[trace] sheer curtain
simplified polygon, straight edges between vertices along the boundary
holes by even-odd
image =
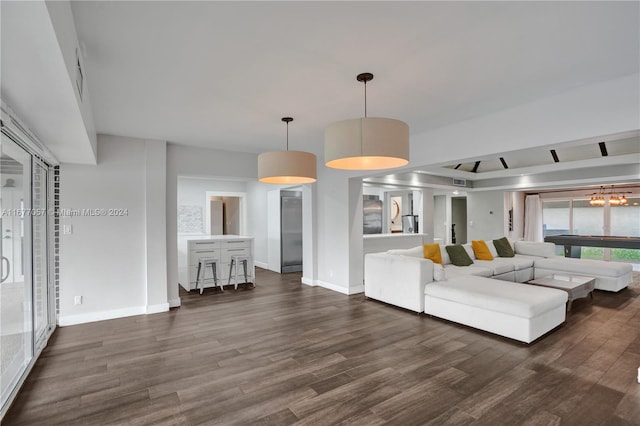
[[[525,212],[524,241],[532,241],[543,242],[543,228],[542,207],[542,203],[539,195],[527,195],[525,199]]]

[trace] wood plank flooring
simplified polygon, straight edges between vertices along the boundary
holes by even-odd
[[[349,297],[321,288],[301,286],[299,274],[282,275],[258,269],[256,288],[233,291],[206,290],[204,295],[182,292],[183,307],[164,313],[58,328],[2,423],[6,425],[189,425],[210,424],[285,425],[385,424],[400,425],[640,425],[640,386],[635,379],[640,362],[640,274],[635,273],[633,286],[616,294],[596,292],[593,305],[585,298],[576,301],[565,325],[530,346],[441,320],[415,314],[356,295]]]

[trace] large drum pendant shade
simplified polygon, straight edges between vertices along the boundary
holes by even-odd
[[[332,168],[350,170],[375,170],[395,168],[405,166],[409,161],[409,128],[407,124],[399,120],[387,118],[363,117],[363,118],[340,121],[332,124],[325,130],[325,166]]]
[[[263,153],[258,156],[258,173],[259,181],[266,183],[277,184],[303,184],[315,182],[317,174],[316,165],[316,156],[311,153],[300,151],[276,151]]]
[[[364,118],[340,121],[332,124],[325,130],[325,165],[331,168],[347,170],[378,170],[402,167],[409,163],[409,153],[410,149],[408,125],[400,120],[376,117],[367,118],[367,83],[373,79],[373,73],[361,73],[355,78],[360,82],[364,83]]]
[[[275,184],[303,184],[315,182],[317,178],[316,157],[313,153],[298,151],[289,151],[288,130],[289,123],[293,121],[293,117],[283,117],[282,121],[286,123],[287,127],[287,151],[276,151],[263,153],[258,156],[258,177],[260,182]]]

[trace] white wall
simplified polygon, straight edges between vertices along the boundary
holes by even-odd
[[[378,187],[367,185],[363,185],[363,195],[373,195],[377,196],[382,200],[383,200],[385,189]]]
[[[361,207],[362,185],[357,193],[350,193],[348,176],[354,173],[337,171],[321,166],[318,170],[318,179],[316,186],[318,192],[316,213],[317,217],[317,239],[318,269],[315,284],[347,294],[350,286],[349,279],[350,264],[349,253],[350,232],[357,226],[350,216],[350,211],[349,203],[359,196]],[[362,210],[360,210],[359,231],[362,235]]]
[[[145,140],[145,236],[146,264],[146,313],[152,313],[165,311],[169,309],[166,286],[167,281],[166,222],[166,142]]]
[[[417,212],[420,216],[421,225],[419,230],[421,234],[425,234],[425,243],[433,242],[435,221],[435,202],[433,194],[433,189],[429,188],[422,188],[420,199],[420,207]],[[415,193],[419,191],[414,191],[414,201],[416,198]]]
[[[318,276],[317,235],[317,216],[316,212],[317,204],[317,184],[302,185],[303,201],[303,270],[302,283],[309,285],[315,285]]]
[[[177,231],[178,177],[201,177],[221,180],[230,178],[245,179],[249,181],[257,181],[257,155],[248,153],[233,152],[189,147],[171,143],[167,144],[167,188],[166,218],[167,228],[167,275],[168,279],[167,288],[170,306],[180,306],[178,286],[177,256]],[[247,227],[250,235],[255,228],[250,224],[252,220],[249,213]],[[247,204],[247,208],[250,213],[253,208],[250,198]],[[262,214],[260,211],[254,214]]]
[[[270,189],[267,194],[267,268],[272,271],[281,273],[282,269],[281,250],[281,208],[280,189]]]
[[[490,240],[500,238],[504,235],[504,202],[503,191],[486,191],[482,192],[469,192],[467,195],[467,219],[468,223],[467,230],[467,239],[469,242],[473,240]]]
[[[97,166],[64,164],[60,167],[60,207],[62,211],[80,209],[126,209],[126,214],[121,216],[94,216],[82,215],[61,217],[61,227],[71,225],[73,234],[60,236],[60,325],[66,325],[137,314],[146,312],[147,295],[146,282],[147,275],[146,248],[146,200],[145,141],[136,139],[101,136],[98,141],[98,162]],[[74,305],[74,296],[83,296],[82,305]],[[152,304],[162,303],[162,298],[156,299],[154,294]]]
[[[268,225],[267,221],[268,217],[267,194],[269,189],[273,189],[271,185],[261,183],[256,180],[247,182],[247,194],[248,202],[251,207],[248,213],[248,228],[247,233],[255,238],[254,243],[254,264],[262,268],[267,268],[268,260],[268,256],[267,243],[268,239],[267,234]]]
[[[434,238],[441,239],[442,243],[446,242],[447,231],[446,216],[446,207],[447,197],[444,195],[438,195],[434,197],[434,215],[433,220],[434,224],[433,233]]]

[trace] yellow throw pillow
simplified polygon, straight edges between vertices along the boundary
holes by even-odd
[[[442,264],[442,259],[441,254],[440,247],[438,243],[432,244],[424,244],[423,249],[425,259],[430,259],[435,263]]]
[[[493,260],[493,257],[485,241],[479,240],[473,240],[471,244],[475,255],[478,260]]]

